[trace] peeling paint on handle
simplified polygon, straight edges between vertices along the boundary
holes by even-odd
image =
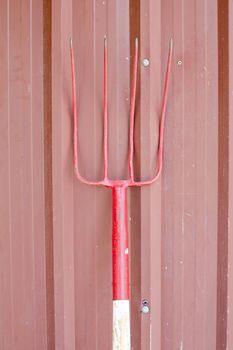
[[[113,303],[113,345],[112,349],[115,350],[130,350],[130,313],[129,300],[114,300]]]

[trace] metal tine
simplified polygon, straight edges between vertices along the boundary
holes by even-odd
[[[144,185],[148,185],[153,183],[157,180],[160,175],[162,170],[163,160],[163,151],[164,139],[164,135],[165,117],[167,104],[168,90],[168,86],[170,75],[172,59],[173,47],[173,40],[171,37],[170,42],[170,44],[168,57],[167,64],[164,89],[162,104],[161,113],[161,115],[159,133],[159,138],[158,153],[157,151],[158,156],[157,167],[156,165],[157,170],[155,175],[151,180],[134,182],[131,184],[128,185],[130,186],[134,186],[139,187]]]
[[[72,42],[70,38],[71,67],[72,69],[72,94],[73,98],[74,138],[74,162],[75,172],[78,179],[85,184],[92,185],[112,187],[116,186],[117,184],[124,183],[128,186],[134,186],[138,187],[151,184],[157,180],[161,173],[163,160],[164,127],[168,92],[168,85],[170,76],[173,46],[173,39],[170,40],[170,47],[168,57],[165,81],[163,97],[162,103],[160,124],[159,133],[159,142],[157,154],[158,154],[157,160],[156,173],[154,177],[151,180],[135,182],[134,177],[133,159],[134,149],[134,135],[135,113],[136,90],[137,84],[138,51],[138,38],[135,39],[135,48],[133,70],[132,90],[130,104],[130,118],[129,141],[129,151],[128,158],[129,176],[128,180],[111,181],[108,177],[108,115],[107,104],[108,100],[107,85],[107,39],[105,35],[104,40],[104,179],[101,181],[89,181],[82,177],[79,171],[78,164],[78,150],[77,131],[78,127],[77,114],[76,87],[75,77],[74,56]]]
[[[85,184],[90,185],[96,185],[98,186],[105,185],[104,181],[100,181],[98,182],[86,180],[80,173],[78,165],[78,144],[77,135],[78,129],[77,110],[76,89],[75,73],[74,56],[72,40],[72,38],[70,38],[70,50],[71,60],[72,80],[72,87],[73,107],[73,145],[74,159],[74,163],[75,173],[79,181]]]
[[[133,70],[132,89],[130,103],[130,119],[129,140],[129,154],[128,159],[129,165],[129,174],[130,180],[133,184],[134,182],[134,170],[133,163],[134,143],[134,134],[135,114],[135,103],[136,97],[137,77],[138,56],[138,38],[136,38],[135,41],[135,48],[134,57]]]

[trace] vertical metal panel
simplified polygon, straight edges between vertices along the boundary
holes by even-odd
[[[218,87],[217,2],[213,1],[173,1],[165,1],[162,13],[166,39],[172,30],[174,38],[175,46],[172,92],[169,105],[165,150],[165,167],[163,175],[163,207],[162,211],[163,233],[162,251],[163,257],[162,269],[163,273],[163,307],[162,349],[216,349],[216,333],[217,283],[218,195],[218,104],[217,91]]]
[[[46,293],[44,220],[43,159],[43,28],[42,3],[26,1],[4,1],[0,1],[1,31],[0,97],[1,121],[0,154],[1,174],[0,219],[1,261],[0,328],[0,349],[46,349]]]
[[[109,53],[109,108],[111,141],[110,145],[112,177],[124,176],[125,172],[129,102],[129,28],[128,3],[111,1],[98,3],[93,1],[75,2],[60,1],[53,4],[52,16],[52,62],[54,62],[52,70],[53,110],[53,162],[54,220],[55,320],[56,347],[92,349],[97,348],[111,348],[111,204],[110,190],[104,189],[89,188],[73,180],[71,130],[71,77],[69,51],[69,38],[72,33],[77,71],[79,130],[79,145],[81,173],[88,178],[99,178],[104,171],[101,165],[103,158],[101,152],[102,120],[103,86],[103,53],[104,35],[107,34]],[[72,333],[69,337],[64,331],[72,329]],[[72,305],[72,311],[68,308]]]
[[[52,145],[53,151],[52,155],[53,187],[53,220],[54,264],[54,296],[55,318],[55,349],[75,349],[75,310],[74,287],[74,218],[73,193],[73,172],[69,165],[72,162],[71,141],[70,93],[69,78],[70,73],[69,66],[69,38],[71,34],[71,22],[72,4],[61,0],[52,3]]]
[[[155,153],[158,143],[158,137],[162,90],[161,81],[161,5],[162,3],[148,0],[140,2],[140,54],[141,63],[144,58],[150,59],[150,67],[145,67],[140,65],[140,153],[141,160],[140,171],[140,176],[144,179],[153,176],[155,169],[155,164],[156,160]],[[142,299],[148,299],[150,303],[150,315],[141,315],[141,346],[137,345],[135,349],[146,349],[161,348],[161,179],[156,184],[141,189],[140,205],[141,209],[140,216],[141,252],[141,259],[138,259],[138,263],[141,268],[141,300],[138,300],[138,305]],[[170,39],[169,37],[165,46],[168,53]]]
[[[130,64],[135,36],[139,36],[140,50],[139,81],[136,116],[135,164],[137,176],[145,179],[153,174],[166,61],[170,37],[174,38],[174,51],[171,87],[169,93],[165,140],[164,167],[161,179],[151,187],[129,190],[131,286],[132,349],[220,350],[233,348],[232,311],[232,107],[232,3],[228,1],[197,0],[65,1],[38,1],[0,0],[0,7],[0,198],[0,350],[55,349],[111,349],[111,192],[106,189],[90,188],[80,184],[74,176],[72,156],[72,113],[69,38],[73,37],[76,67],[79,126],[80,164],[82,174],[94,180],[102,176],[103,62],[103,38],[107,33],[109,53],[109,92],[110,168],[112,177],[126,177],[130,82]],[[140,313],[141,299],[149,299],[150,313],[146,315]],[[150,59],[150,67],[143,67],[140,61],[145,57]]]

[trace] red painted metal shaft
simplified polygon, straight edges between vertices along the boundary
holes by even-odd
[[[123,186],[112,187],[112,264],[113,292],[113,300],[129,300],[129,274],[128,251],[128,228],[127,205],[127,187]]]

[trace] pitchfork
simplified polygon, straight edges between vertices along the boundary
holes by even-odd
[[[133,164],[134,142],[134,121],[137,78],[138,58],[138,39],[135,40],[135,48],[133,68],[133,74],[130,109],[128,167],[129,173],[128,179],[111,180],[108,176],[108,135],[107,90],[107,40],[105,36],[104,43],[104,105],[103,140],[104,162],[104,176],[103,180],[97,181],[90,181],[84,178],[80,173],[78,165],[78,147],[77,132],[78,130],[75,73],[72,40],[70,42],[72,77],[73,108],[74,126],[74,144],[74,166],[76,175],[79,181],[87,185],[104,186],[112,189],[112,282],[113,304],[113,322],[112,345],[113,350],[130,350],[130,314],[129,295],[130,297],[129,282],[128,251],[128,227],[127,204],[127,187],[139,187],[152,184],[157,180],[161,173],[163,160],[163,147],[165,118],[168,90],[168,83],[170,75],[173,45],[171,38],[166,71],[165,84],[163,96],[160,122],[159,141],[157,153],[157,165],[154,177],[151,179],[143,181],[135,181]]]

